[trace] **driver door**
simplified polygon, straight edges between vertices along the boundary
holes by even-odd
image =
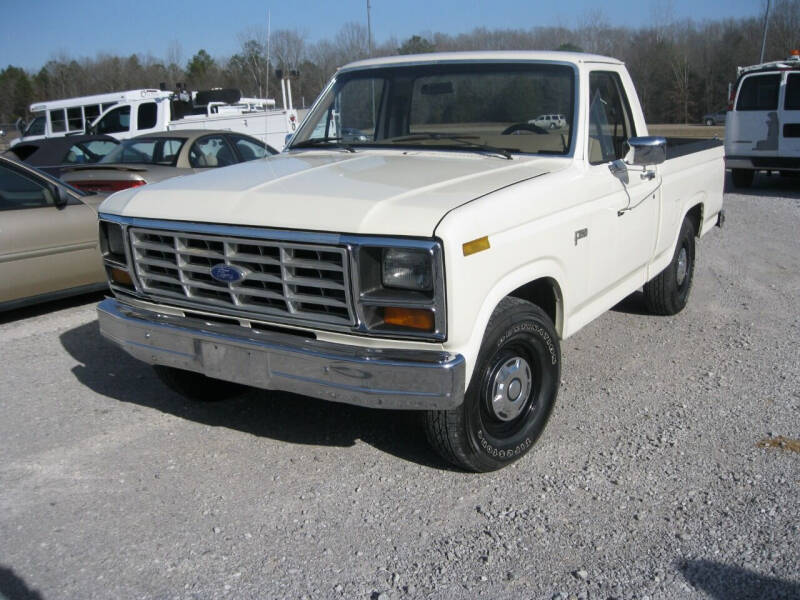
[[[591,269],[589,279],[589,293],[596,300],[604,297],[604,304],[614,303],[643,284],[646,278],[646,268],[653,255],[656,238],[660,198],[660,176],[656,170],[654,179],[644,175],[641,169],[626,166],[623,160],[628,150],[627,140],[636,134],[629,103],[619,75],[611,71],[594,71],[590,73],[589,98],[589,114],[588,183],[593,191],[595,206],[589,236],[591,251]]]

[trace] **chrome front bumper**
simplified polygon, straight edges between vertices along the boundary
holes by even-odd
[[[436,350],[404,350],[369,348],[326,342],[281,332],[249,329],[243,327],[205,322],[201,319],[162,314],[136,307],[108,298],[97,306],[101,334],[121,347],[132,356],[145,362],[193,371],[215,378],[266,389],[288,391],[321,399],[378,408],[399,409],[450,409],[462,404],[465,387],[465,362],[463,356]]]

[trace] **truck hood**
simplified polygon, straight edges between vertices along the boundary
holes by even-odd
[[[431,236],[445,214],[456,207],[493,191],[567,166],[568,161],[554,158],[518,157],[510,161],[494,156],[466,152],[370,150],[356,152],[312,150],[287,154],[166,181],[116,193],[105,201],[99,211],[131,217],[362,234]]]

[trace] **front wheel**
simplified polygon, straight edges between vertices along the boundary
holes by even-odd
[[[692,285],[695,260],[695,234],[694,225],[687,217],[683,222],[672,261],[661,273],[644,285],[644,295],[646,304],[649,311],[654,314],[667,316],[677,314],[686,306]]]
[[[550,319],[539,307],[520,299],[509,297],[501,301],[490,319],[463,404],[453,410],[425,412],[426,434],[431,444],[445,460],[467,470],[482,472],[497,470],[521,458],[532,448],[545,428],[555,403],[560,381],[560,348],[556,332]]]
[[[156,365],[154,369],[156,374],[163,383],[173,391],[191,400],[199,402],[214,402],[228,399],[241,394],[248,390],[246,386],[208,377],[199,373],[171,367]]]

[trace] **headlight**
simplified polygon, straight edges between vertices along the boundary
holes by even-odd
[[[126,262],[125,251],[123,228],[118,224],[105,221],[100,221],[100,235],[101,251],[104,258],[124,264]]]
[[[101,253],[104,260],[106,272],[113,289],[117,288],[134,289],[133,281],[128,268],[125,247],[125,232],[122,225],[102,219],[99,223],[99,237]]]
[[[382,282],[384,287],[424,291],[430,291],[433,287],[432,255],[426,250],[412,249],[388,248],[383,251],[382,270]]]
[[[444,268],[444,259],[441,242],[434,239],[405,239],[356,237],[350,242],[355,276],[355,303],[358,319],[357,330],[368,334],[441,341],[447,338]]]

